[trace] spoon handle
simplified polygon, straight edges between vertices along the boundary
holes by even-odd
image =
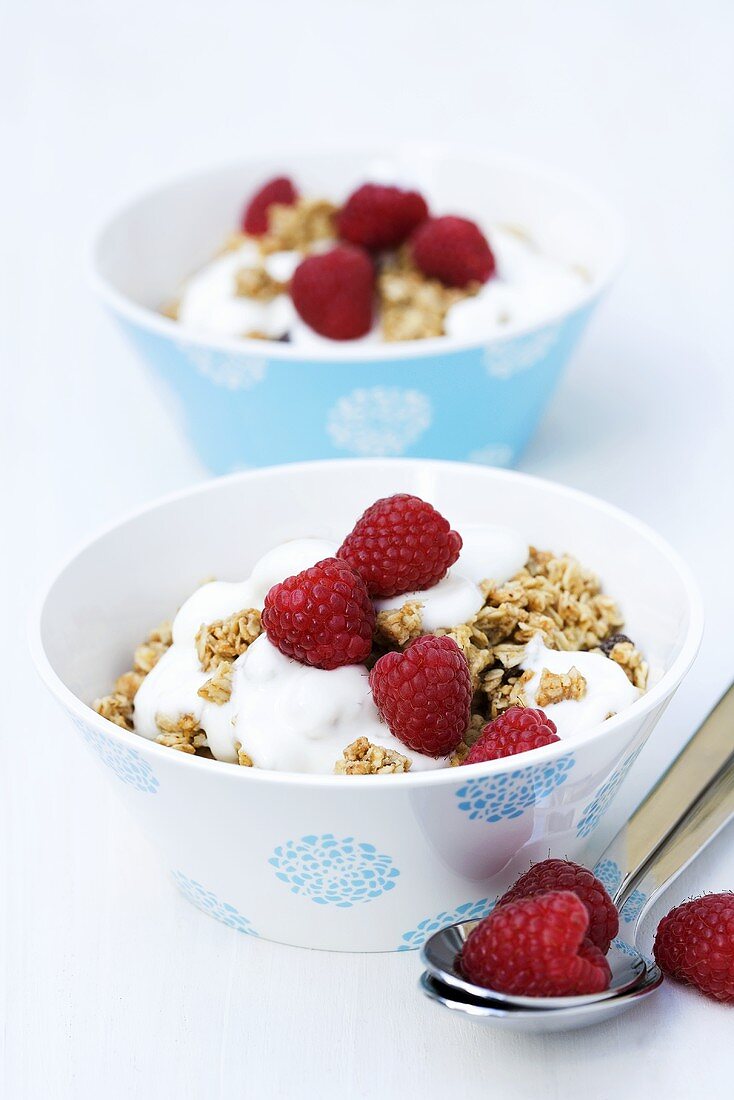
[[[602,855],[596,867],[613,868],[613,899],[625,921],[637,923],[654,898],[734,816],[734,683],[729,688]]]

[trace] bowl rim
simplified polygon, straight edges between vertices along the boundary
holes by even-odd
[[[552,761],[573,750],[573,746],[595,743],[632,720],[642,719],[673,694],[694,661],[702,640],[704,618],[703,603],[697,584],[688,566],[673,548],[649,526],[623,510],[591,494],[534,475],[492,467],[442,460],[399,458],[372,458],[364,459],[322,460],[270,466],[210,479],[164,495],[101,527],[69,553],[43,584],[32,605],[28,626],[29,647],[35,666],[47,688],[72,715],[127,748],[162,756],[171,765],[188,768],[203,768],[241,782],[270,783],[329,789],[343,788],[344,777],[333,774],[291,772],[239,767],[224,761],[207,759],[171,750],[131,731],[124,730],[96,713],[91,706],[79,699],[61,680],[46,654],[42,629],[44,611],[51,592],[68,567],[98,540],[136,519],[176,501],[206,493],[223,484],[254,481],[275,474],[290,477],[337,465],[345,469],[394,468],[472,469],[499,481],[533,485],[592,507],[620,521],[650,541],[677,571],[685,592],[690,622],[679,654],[657,683],[625,710],[586,731],[582,738],[562,740],[532,751],[532,759],[523,759],[524,754],[470,765],[394,775],[349,777],[349,791],[355,786],[383,792],[386,785],[411,788],[463,782]]]
[[[552,327],[590,306],[610,284],[623,264],[627,249],[627,232],[624,221],[612,205],[585,184],[562,172],[526,158],[491,150],[476,150],[460,144],[436,142],[390,143],[382,147],[292,147],[281,153],[265,152],[178,174],[138,191],[111,209],[92,232],[87,248],[87,273],[94,292],[116,314],[142,329],[186,347],[219,351],[227,354],[288,362],[338,361],[348,363],[377,362],[431,357],[502,345]],[[113,226],[144,202],[177,186],[268,161],[297,161],[300,156],[315,159],[334,155],[378,158],[420,156],[446,160],[468,160],[484,166],[503,166],[564,188],[578,199],[596,210],[609,226],[617,246],[598,273],[582,290],[572,304],[557,309],[542,321],[520,326],[507,333],[467,338],[444,337],[361,345],[346,341],[326,341],[313,345],[292,345],[249,338],[220,337],[193,330],[147,307],[141,306],[116,288],[100,269],[104,239]]]

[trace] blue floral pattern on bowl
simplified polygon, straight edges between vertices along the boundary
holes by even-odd
[[[114,772],[121,781],[144,793],[158,794],[159,782],[152,768],[136,749],[121,745],[107,735],[93,728],[74,716],[70,716],[85,741],[104,764]]]
[[[623,905],[620,916],[625,923],[632,923],[638,918],[647,900],[647,895],[638,889],[635,889]]]
[[[289,885],[292,893],[308,898],[317,904],[348,908],[356,904],[369,902],[394,889],[400,873],[390,856],[380,853],[372,844],[357,842],[351,837],[336,839],[333,834],[306,835],[277,847],[269,860],[279,880]]]
[[[491,776],[474,779],[465,784],[456,791],[459,810],[467,814],[471,820],[480,820],[490,823],[519,817],[530,807],[539,803],[565,782],[575,763],[574,757],[569,755],[543,765],[520,768],[496,777]]]
[[[609,894],[613,895],[620,885],[622,880],[622,873],[620,867],[613,859],[603,859],[594,867],[594,873],[606,888]],[[631,923],[638,918],[647,899],[647,895],[639,889],[635,889],[626,900],[620,912],[621,919],[626,923]]]
[[[614,893],[618,887],[621,881],[621,871],[617,863],[610,859],[602,860],[594,867],[593,872],[602,883],[610,895]]]
[[[586,838],[596,829],[640,752],[643,746],[640,745],[622,761],[609,778],[597,792],[593,799],[584,809],[577,827],[577,837]]]
[[[228,903],[220,901],[214,893],[207,889],[198,882],[179,871],[173,871],[172,875],[180,891],[190,902],[202,911],[241,933],[254,936],[259,935],[252,926],[251,922],[238,911],[235,907]]]
[[[436,932],[458,922],[483,919],[494,907],[495,901],[484,898],[477,901],[464,903],[453,910],[442,912],[433,917],[426,918],[420,922],[412,929],[401,936],[403,942],[398,946],[397,951],[411,951],[419,948]]]

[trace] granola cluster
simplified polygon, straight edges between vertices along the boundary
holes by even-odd
[[[411,765],[410,759],[393,750],[372,744],[366,737],[360,737],[343,750],[343,759],[337,762],[334,769],[336,774],[353,775],[388,774],[409,772]]]
[[[203,670],[208,671],[223,662],[232,662],[245,651],[250,644],[259,636],[262,630],[260,610],[250,608],[242,610],[225,619],[215,621],[200,628],[196,636],[197,655]]]
[[[171,624],[166,621],[152,631],[145,640],[135,649],[133,657],[133,668],[118,677],[111,693],[97,700],[93,705],[97,713],[123,728],[129,730],[133,730],[133,700],[140,686],[145,678],[172,643]]]
[[[430,338],[445,335],[444,322],[450,307],[463,298],[474,295],[479,291],[481,284],[471,284],[466,290],[447,286],[438,280],[429,278],[422,274],[402,250],[391,263],[387,264],[377,279],[382,335],[387,342]]]

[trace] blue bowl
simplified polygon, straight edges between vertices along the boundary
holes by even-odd
[[[96,286],[137,348],[174,396],[173,406],[204,463],[215,473],[297,460],[357,456],[404,456],[465,460],[503,466],[513,465],[533,434],[583,328],[620,261],[622,236],[619,221],[604,205],[575,186],[539,170],[498,157],[462,157],[442,149],[423,147],[371,154],[338,153],[251,161],[180,180],[131,202],[105,225],[95,241],[93,265]],[[187,275],[209,259],[237,222],[243,199],[261,180],[285,169],[311,194],[341,194],[360,181],[386,174],[416,180],[427,193],[435,210],[460,210],[483,220],[522,226],[545,252],[583,267],[591,275],[575,302],[542,324],[480,342],[447,338],[374,345],[327,343],[304,347],[247,339],[224,339],[196,333],[155,312]]]

